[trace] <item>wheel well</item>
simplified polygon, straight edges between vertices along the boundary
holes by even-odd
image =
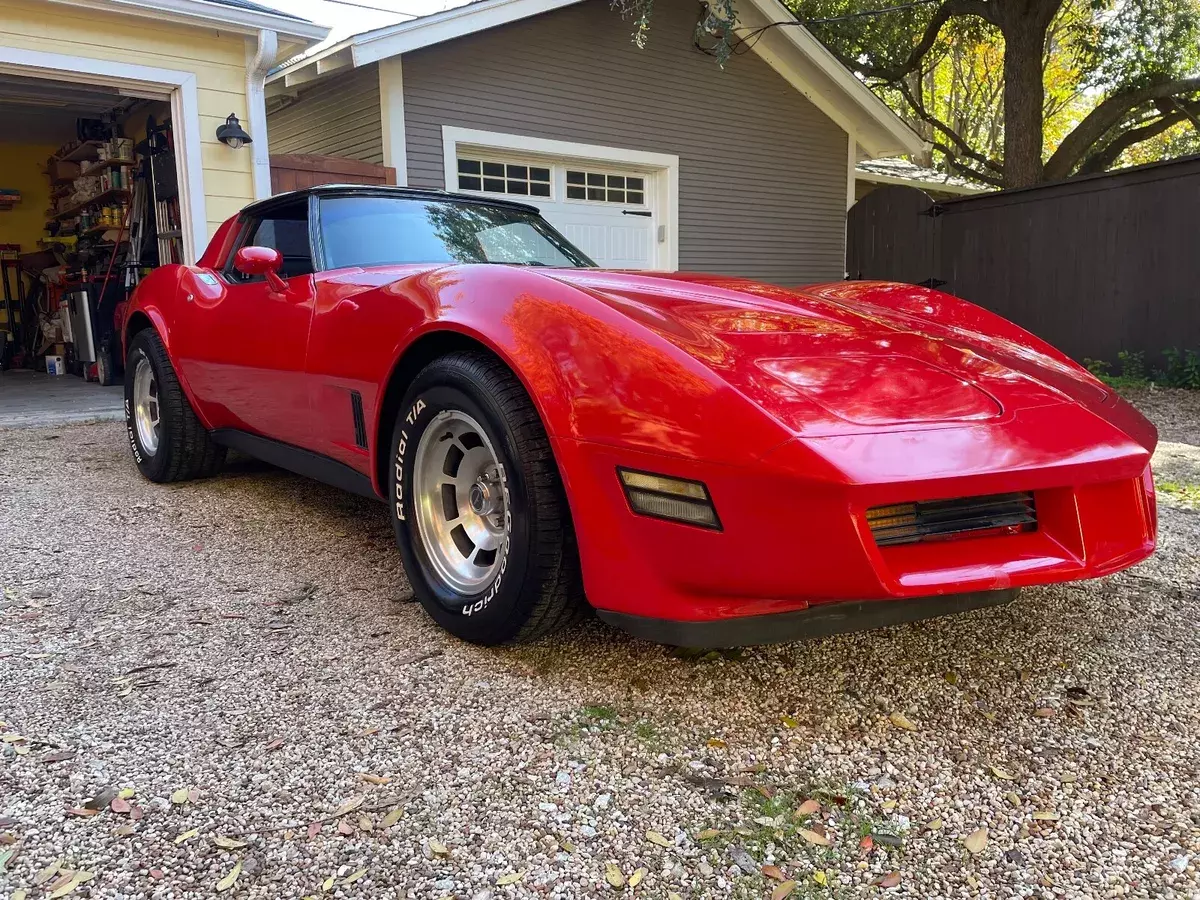
[[[131,316],[126,324],[122,352],[127,352],[129,344],[136,335],[143,330],[154,327],[152,321],[145,313],[138,311]]]
[[[409,384],[424,367],[437,358],[459,351],[483,352],[503,362],[490,348],[475,339],[457,332],[439,331],[424,335],[407,348],[393,369],[385,390],[377,421],[375,470],[381,490],[386,490],[388,477],[389,449],[392,428],[399,412],[401,402]]]

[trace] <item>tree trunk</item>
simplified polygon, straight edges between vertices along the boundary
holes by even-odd
[[[1004,181],[1007,188],[1027,187],[1039,183],[1043,177],[1043,163],[1042,159],[1044,86],[1043,79],[1043,49],[1046,28],[1040,26],[1037,15],[1019,14],[1010,17],[1001,28],[1005,42],[1004,65]]]

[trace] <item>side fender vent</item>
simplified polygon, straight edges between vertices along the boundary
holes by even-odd
[[[363,406],[361,394],[357,391],[351,391],[350,395],[354,428],[355,436],[355,442],[358,447],[363,449],[367,449],[367,436]]]

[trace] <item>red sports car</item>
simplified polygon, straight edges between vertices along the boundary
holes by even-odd
[[[1157,439],[1152,425],[1078,365],[1020,328],[955,297],[903,284],[847,282],[788,289],[729,277],[601,271],[526,205],[441,192],[357,186],[325,186],[256,202],[219,229],[198,265],[159,267],[136,289],[125,324],[127,437],[142,474],[161,482],[215,474],[230,448],[387,503],[407,573],[428,614],[454,634],[484,645],[531,639],[562,626],[589,602],[604,620],[653,640],[691,646],[734,646],[878,626],[1009,601],[1018,587],[1104,575],[1145,559],[1155,548],[1156,510],[1149,460]]]

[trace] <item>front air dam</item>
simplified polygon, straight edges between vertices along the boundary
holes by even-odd
[[[1007,604],[1015,599],[1019,590],[1014,588],[912,598],[819,603],[804,609],[780,613],[699,621],[684,621],[652,618],[598,609],[597,614],[602,620],[639,638],[668,645],[717,649],[777,643],[872,629]]]

